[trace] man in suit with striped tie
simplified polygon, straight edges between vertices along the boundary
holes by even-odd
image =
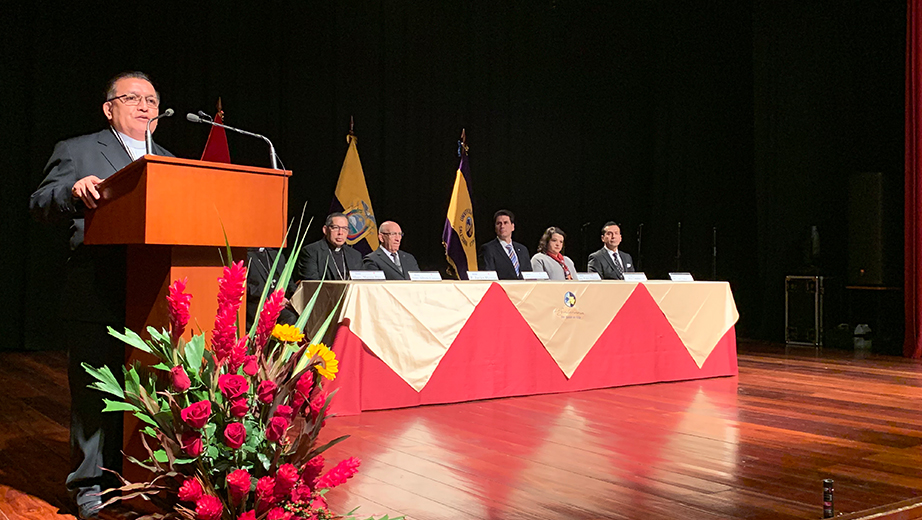
[[[480,270],[495,271],[499,279],[523,279],[521,271],[531,271],[530,254],[525,246],[517,242],[512,241],[512,234],[515,228],[515,218],[512,212],[504,209],[496,212],[494,216],[494,227],[497,238],[482,245],[480,249],[478,262]]]

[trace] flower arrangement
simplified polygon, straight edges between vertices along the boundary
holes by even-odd
[[[124,369],[124,389],[108,368],[83,367],[97,380],[92,386],[119,399],[105,399],[106,411],[133,413],[143,424],[142,442],[150,457],[143,461],[129,457],[130,461],[147,469],[152,475],[150,482],[132,483],[121,477],[120,494],[104,503],[140,498],[150,502],[160,511],[146,516],[153,519],[180,518],[192,520],[324,520],[343,517],[329,511],[324,494],[354,476],[361,462],[355,457],[346,458],[324,473],[323,451],[348,437],[339,437],[321,445],[317,440],[333,395],[324,391],[322,381],[335,379],[339,366],[334,352],[318,341],[328,327],[332,314],[310,342],[301,331],[310,311],[308,307],[294,326],[275,324],[286,302],[284,291],[265,288],[256,320],[247,334],[239,336],[237,318],[247,279],[243,261],[226,266],[219,281],[218,307],[209,350],[201,332],[187,341],[182,337],[190,318],[191,295],[184,292],[186,280],[175,280],[169,288],[170,331],[148,328],[149,340],[127,329],[123,334],[109,328],[109,333],[158,360],[151,368],[136,363]],[[276,286],[286,287],[292,268],[285,268]]]

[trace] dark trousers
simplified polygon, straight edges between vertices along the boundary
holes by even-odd
[[[120,472],[122,468],[122,412],[101,412],[104,407],[103,399],[118,400],[115,396],[87,387],[96,380],[81,366],[83,362],[97,368],[107,365],[122,385],[124,379],[122,370],[125,358],[125,344],[109,335],[104,324],[73,321],[63,321],[62,326],[69,351],[68,375],[71,400],[71,417],[70,440],[72,471],[65,482],[78,504],[96,501],[100,498],[91,495],[118,484],[116,478],[100,469],[105,468]]]

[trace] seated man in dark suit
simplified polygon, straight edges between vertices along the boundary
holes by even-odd
[[[530,256],[528,249],[522,244],[512,241],[512,234],[515,228],[514,216],[512,212],[507,210],[498,210],[494,216],[494,227],[497,238],[482,245],[479,251],[478,264],[480,270],[495,271],[499,279],[522,279],[521,271],[531,271]]]
[[[296,279],[301,280],[345,280],[349,278],[348,273],[353,270],[362,270],[362,257],[360,253],[345,243],[348,235],[348,219],[343,213],[335,212],[328,216],[323,227],[324,238],[304,247],[299,254],[296,270]]]
[[[632,257],[618,248],[622,240],[620,226],[614,222],[610,221],[603,225],[601,239],[605,247],[589,255],[588,266],[589,271],[599,273],[603,279],[624,280],[623,272],[634,272]]]
[[[419,271],[419,267],[415,258],[412,254],[399,250],[403,235],[399,225],[391,221],[386,221],[379,226],[379,238],[380,248],[365,256],[364,261],[365,270],[380,270],[384,272],[386,280],[409,280],[408,271]]]
[[[66,265],[62,290],[62,319],[54,328],[67,333],[62,340],[68,349],[68,378],[71,402],[70,442],[72,467],[65,481],[80,518],[93,518],[98,514],[102,501],[99,491],[121,484],[101,468],[122,471],[122,413],[102,412],[105,394],[86,386],[95,381],[80,365],[85,362],[94,367],[108,366],[117,379],[121,379],[126,345],[107,333],[107,325],[121,331],[125,325],[126,283],[126,246],[84,245],[84,214],[97,206],[100,196],[97,186],[105,179],[145,154],[145,133],[148,121],[159,114],[160,96],[148,76],[140,72],[125,72],[109,81],[101,109],[108,121],[105,130],[58,142],[44,170],[45,178],[30,198],[30,209],[37,220],[53,223],[67,223],[71,229],[70,243],[71,255]],[[155,155],[173,156],[154,142],[153,151]],[[156,131],[157,121],[150,123],[151,132]]]

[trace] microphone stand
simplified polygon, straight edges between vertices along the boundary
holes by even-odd
[[[637,271],[643,271],[642,240],[642,231],[643,223],[639,223],[637,231],[637,261],[635,262],[635,266]]]
[[[676,258],[676,271],[681,273],[681,222],[678,222],[677,235],[677,250],[675,260]]]
[[[171,108],[169,108],[161,114],[153,118],[148,120],[146,124],[145,139],[145,152],[148,156],[153,154],[152,147],[152,133],[150,129],[151,123],[161,118],[173,116],[174,110]]]
[[[712,266],[712,270],[711,277],[713,281],[717,280],[717,227],[713,227]]]
[[[269,148],[271,169],[278,169],[275,149],[271,141],[266,137],[262,135],[250,132],[237,128],[214,122],[210,116],[199,111],[199,115],[189,113],[186,117],[191,122],[200,123],[204,123],[236,132],[245,135],[262,139],[268,144]]]

